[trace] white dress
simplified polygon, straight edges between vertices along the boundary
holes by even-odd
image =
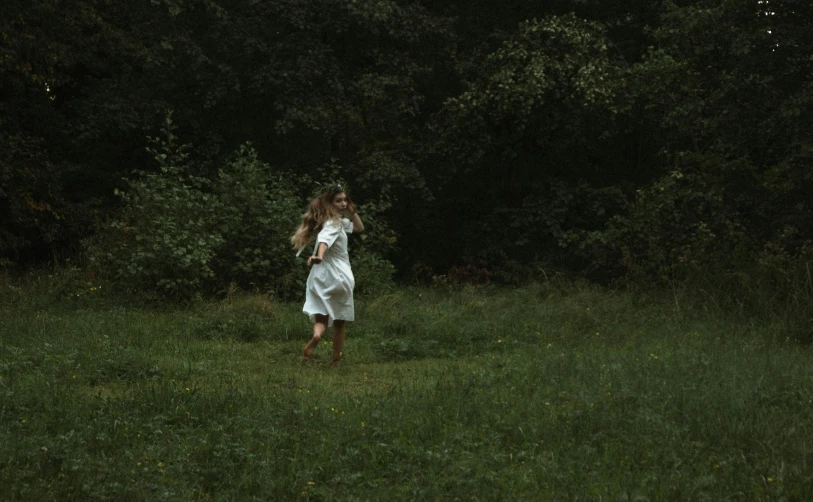
[[[312,265],[306,284],[306,297],[303,312],[309,316],[311,322],[315,322],[315,314],[328,315],[328,327],[332,326],[334,320],[354,321],[354,312],[353,291],[355,283],[349,260],[347,234],[353,232],[353,223],[348,219],[344,218],[339,222],[331,220],[325,222],[317,237],[314,251],[315,255],[320,243],[325,242],[328,247],[324,254],[322,263]]]

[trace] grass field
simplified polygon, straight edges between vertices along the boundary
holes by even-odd
[[[301,364],[299,355],[311,329],[298,304],[276,303],[262,296],[242,295],[175,309],[123,307],[115,298],[90,287],[56,303],[34,290],[7,283],[0,293],[0,500],[749,500],[813,500],[813,352],[784,334],[776,321],[726,316],[697,303],[678,307],[672,298],[601,290],[586,286],[541,284],[517,289],[402,289],[387,295],[357,299],[357,321],[350,325],[341,369],[330,369],[330,344],[322,342],[312,362]]]

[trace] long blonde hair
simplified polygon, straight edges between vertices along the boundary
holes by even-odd
[[[340,216],[333,205],[333,200],[336,194],[343,192],[324,192],[311,201],[306,212],[302,216],[302,220],[299,227],[290,239],[293,248],[299,250],[305,247],[310,241],[314,234],[318,232],[326,221],[331,220],[339,220]]]

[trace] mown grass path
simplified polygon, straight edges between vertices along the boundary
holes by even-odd
[[[678,312],[668,303],[589,288],[540,286],[511,290],[406,289],[357,302],[358,321],[351,325],[342,368],[329,369],[329,343],[323,343],[310,363],[299,362],[310,327],[298,304],[276,304],[262,297],[247,296],[170,311],[60,304],[47,308],[21,290],[5,290],[0,316],[0,500],[809,500],[813,498],[813,362],[810,349],[787,338],[770,323],[730,319],[698,309]]]

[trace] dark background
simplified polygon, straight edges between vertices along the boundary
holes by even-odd
[[[113,194],[134,171],[159,172],[145,137],[157,135],[169,109],[181,141],[191,144],[189,169],[196,176],[211,178],[240,144],[250,140],[262,161],[294,184],[303,205],[314,180],[324,176],[325,165],[337,165],[357,201],[389,201],[377,224],[396,239],[378,254],[394,263],[402,280],[419,282],[444,273],[463,281],[519,282],[541,270],[579,275],[603,282],[627,278],[660,280],[699,270],[739,270],[758,262],[786,269],[813,256],[813,55],[813,3],[800,1],[468,1],[256,0],[49,1],[6,0],[0,8],[0,266],[11,271],[69,259],[80,262],[94,236],[120,213],[122,201]]]

